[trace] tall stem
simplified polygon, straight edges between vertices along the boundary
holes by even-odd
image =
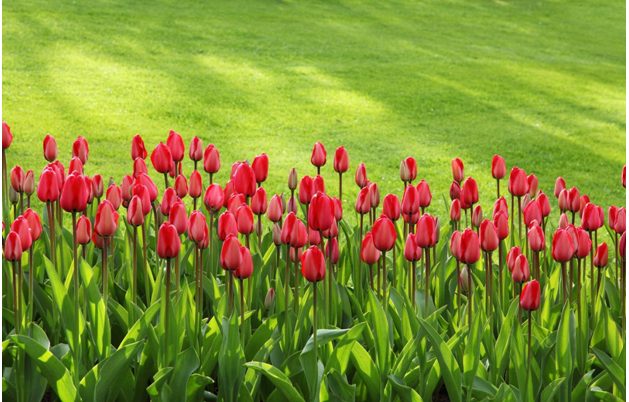
[[[79,336],[79,275],[78,262],[77,249],[76,226],[76,212],[72,212],[73,246],[73,262],[74,266],[73,273],[74,295],[74,317],[75,321],[74,342],[74,368],[73,372],[74,376],[75,384],[78,388],[80,375],[79,374],[80,371],[79,366],[80,359]]]
[[[426,269],[425,276],[425,308],[426,314],[429,310],[428,309],[428,304],[430,297],[430,248],[424,248],[425,264],[425,271]]]
[[[469,264],[467,265],[468,269],[468,280],[467,278],[468,286],[468,327],[471,328],[472,315],[473,295],[473,291],[471,279],[472,277],[472,266],[473,265]]]
[[[496,179],[497,191],[497,198],[500,198],[500,180],[498,179]]]
[[[566,262],[561,262],[562,278],[562,282],[563,300],[564,304],[566,303],[567,293],[567,279],[566,266]]]
[[[149,273],[149,268],[147,256],[147,246],[148,248],[147,239],[147,231],[146,226],[149,224],[146,221],[142,226],[142,230],[143,262],[144,278],[145,290],[146,306],[149,306],[151,301]]]
[[[132,300],[134,304],[137,304],[137,239],[138,235],[137,226],[133,225],[133,239],[132,262]],[[135,316],[135,310],[133,309],[133,316]],[[132,320],[133,323],[136,320]]]
[[[240,311],[241,325],[241,329],[243,332],[242,337],[243,335],[243,342],[244,340],[244,327],[243,329],[244,323],[244,312],[245,308],[244,299],[244,291],[245,293],[244,286],[244,282],[242,278],[239,278],[240,290]]]
[[[341,202],[342,204],[342,173],[339,173],[339,199]]]
[[[165,301],[164,324],[164,336],[165,340],[164,345],[164,359],[163,363],[165,367],[168,363],[169,334],[169,319],[170,297],[170,286],[171,260],[169,257],[166,261],[166,275],[165,282],[166,280],[165,293]]]
[[[317,362],[318,351],[317,346],[317,282],[313,282],[313,338],[315,357],[315,362]]]
[[[28,311],[28,322],[32,322],[34,313],[34,293],[33,289],[34,285],[34,277],[33,254],[33,244],[29,249],[28,261],[29,269],[29,294],[28,298],[29,302]]]

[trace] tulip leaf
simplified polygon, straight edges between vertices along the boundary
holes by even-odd
[[[607,373],[611,376],[611,378],[616,385],[621,391],[621,394],[624,395],[625,391],[625,373],[623,368],[609,356],[604,352],[595,348],[591,350],[605,369]]]
[[[269,364],[261,362],[247,362],[245,366],[261,373],[274,384],[273,385],[290,401],[304,402],[304,399],[294,386],[292,384],[290,380],[285,374],[275,367]]]

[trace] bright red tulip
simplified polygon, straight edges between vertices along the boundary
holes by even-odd
[[[499,240],[496,228],[491,220],[486,219],[481,222],[479,232],[480,230],[480,241],[481,247],[484,251],[489,252],[496,250],[498,248]]]
[[[369,191],[369,187],[363,187],[359,192],[356,200],[355,209],[357,213],[362,214],[366,214],[370,211],[371,207],[371,201]]]
[[[368,184],[368,180],[367,175],[365,164],[361,162],[358,166],[356,170],[355,177],[355,181],[357,185],[361,188],[363,188]]]
[[[122,192],[120,187],[119,187],[115,184],[111,184],[108,188],[106,194],[106,198],[111,204],[115,210],[118,210],[122,202]]]
[[[421,180],[416,187],[418,193],[419,205],[422,210],[426,208],[430,205],[432,198],[430,188],[428,184],[425,180]]]
[[[531,174],[527,176],[528,189],[528,193],[531,197],[535,197],[537,193],[539,184],[538,181],[537,177],[535,174]]]
[[[618,209],[617,217],[615,226],[613,229],[619,234],[624,233],[626,229],[626,211],[624,207],[622,207]]]
[[[5,149],[9,148],[13,140],[13,136],[11,132],[10,128],[7,123],[3,121],[2,126],[2,148]]]
[[[247,279],[252,275],[253,271],[253,263],[251,253],[249,249],[244,246],[240,247],[241,260],[240,264],[233,272],[235,277],[239,279]]]
[[[213,144],[209,144],[206,148],[204,152],[203,160],[204,164],[204,170],[208,173],[212,174],[217,173],[220,169],[220,155],[218,150]]]
[[[328,259],[330,263],[334,265],[338,263],[339,259],[339,252],[338,241],[336,237],[332,237],[327,241],[325,249],[325,254]]]
[[[241,205],[236,211],[235,215],[236,219],[238,232],[244,235],[251,234],[254,230],[254,226],[253,222],[254,218],[253,213],[251,209],[248,205]]]
[[[498,155],[494,155],[492,159],[491,167],[492,173],[492,177],[495,179],[499,180],[505,177],[506,171],[505,161],[502,156]]]
[[[564,212],[569,210],[570,209],[570,205],[568,191],[567,189],[562,189],[559,194],[557,198],[558,198],[558,205],[561,212]]]
[[[22,256],[23,250],[21,246],[21,241],[19,236],[15,231],[10,231],[5,240],[4,245],[4,256],[7,261],[19,261]],[[4,129],[3,132],[3,147],[5,144],[5,140]]]
[[[527,234],[530,248],[534,251],[542,251],[545,247],[545,237],[544,232],[541,226],[536,222],[529,227]]]
[[[601,243],[600,243],[596,249],[596,253],[594,257],[593,262],[594,266],[598,267],[599,268],[603,268],[607,266],[608,260],[608,248],[607,244],[605,242]]]
[[[28,208],[24,211],[23,216],[27,221],[29,225],[31,235],[33,242],[39,239],[43,230],[40,217],[35,211],[30,208]]]
[[[554,194],[558,199],[560,192],[565,189],[566,189],[566,184],[565,180],[561,177],[557,177],[555,184],[554,190]]]
[[[204,238],[205,234],[207,230],[207,224],[205,216],[202,212],[197,210],[192,212],[189,219],[188,226],[188,235],[190,239],[197,243],[202,242]]]
[[[333,197],[332,199],[334,203],[334,215],[337,222],[341,222],[343,215],[343,209],[342,202],[339,198]]]
[[[455,181],[453,181],[450,187],[449,193],[451,201],[452,200],[459,199],[460,201],[461,192],[461,188],[459,184]]]
[[[389,251],[394,247],[397,236],[396,232],[395,227],[392,221],[385,216],[382,216],[376,220],[373,226],[372,231],[374,243],[377,249],[381,251]]]
[[[240,163],[236,168],[232,180],[234,186],[234,190],[239,193],[243,194],[248,197],[252,197],[255,193],[256,189],[256,180],[254,172],[252,168],[246,163]]]
[[[263,187],[258,187],[254,195],[251,200],[251,206],[252,212],[256,215],[261,215],[267,212],[267,201],[266,192]]]
[[[204,153],[202,140],[198,137],[194,136],[190,143],[189,152],[189,158],[193,161],[197,162],[203,159],[203,153]]]
[[[185,204],[181,200],[177,200],[170,206],[169,217],[169,221],[176,229],[179,235],[184,234],[187,230],[187,225],[188,221],[186,209]]]
[[[111,202],[107,200],[103,200],[99,205],[96,214],[94,226],[94,231],[102,237],[110,237],[114,235],[118,227],[118,220],[119,216]]]
[[[169,173],[173,164],[173,158],[169,147],[160,142],[156,147],[151,154],[151,161],[155,170],[160,173],[164,174]]]
[[[304,176],[301,180],[299,184],[299,199],[300,203],[305,204],[309,204],[313,195],[314,195],[313,190],[313,182],[311,176]]]
[[[90,243],[91,237],[91,223],[88,217],[82,214],[77,221],[76,230],[76,239],[78,244],[85,245]]]
[[[58,153],[58,149],[56,141],[52,135],[46,134],[43,141],[43,151],[45,159],[49,162],[53,162],[57,157]]]
[[[460,248],[461,250],[460,261],[466,264],[473,264],[477,262],[480,257],[480,243],[479,238],[476,232],[471,229],[467,228],[463,232],[461,236]]]
[[[176,227],[169,222],[165,222],[159,228],[157,240],[157,253],[159,257],[165,259],[174,258],[178,257],[181,246],[181,241]]]
[[[496,231],[499,239],[503,240],[507,238],[509,234],[509,227],[508,218],[507,214],[503,211],[499,211],[493,215],[494,226],[496,227]]]
[[[136,195],[132,197],[127,210],[127,221],[130,225],[135,226],[141,226],[144,222],[144,218],[145,216],[142,209],[143,205],[140,197]]]
[[[523,310],[532,311],[537,310],[540,305],[540,283],[536,280],[532,280],[532,281],[525,283],[521,290],[520,297],[520,306]]]
[[[123,176],[120,187],[123,201],[124,202],[128,203],[133,195],[133,187],[141,185],[147,189],[149,196],[149,201],[151,201],[151,193],[148,189],[148,187],[143,183],[147,180],[138,180],[128,175]]]
[[[87,163],[89,151],[88,141],[82,136],[78,136],[73,144],[72,151],[72,156],[79,158],[82,164],[84,165]]]
[[[574,247],[573,242],[569,233],[566,229],[557,229],[553,237],[552,242],[552,255],[556,262],[566,262],[570,260],[574,254]]]
[[[461,238],[461,232],[459,231],[454,231],[451,236],[450,241],[450,251],[452,256],[456,259],[460,261],[461,255],[461,250],[460,246]]]
[[[321,237],[320,232],[309,227],[308,230],[308,243],[311,245],[316,245],[318,246],[321,242]]]
[[[529,227],[533,221],[537,221],[539,223],[543,222],[543,218],[541,210],[537,201],[532,201],[527,204],[523,211],[524,220],[526,227]]]
[[[479,197],[478,193],[478,189],[476,181],[470,176],[463,184],[460,195],[461,207],[464,209],[468,209],[474,204],[478,202]]]
[[[464,166],[463,161],[459,158],[455,158],[451,161],[451,165],[453,180],[459,183],[463,182],[464,176]]]
[[[174,186],[173,186],[178,197],[182,199],[187,195],[188,191],[188,186],[187,181],[184,175],[180,174],[176,177],[175,181]]]
[[[511,271],[511,275],[514,282],[519,283],[524,282],[528,280],[530,276],[530,272],[528,260],[526,255],[522,254],[517,257],[515,261],[513,270]]]
[[[135,196],[139,197],[141,202],[141,213],[145,216],[147,216],[151,210],[151,206],[150,193],[146,186],[137,182],[132,186],[132,197]]]
[[[176,162],[183,160],[185,152],[185,147],[183,139],[180,134],[174,131],[175,130],[170,130],[166,143],[171,152],[173,161]]]
[[[483,219],[483,214],[481,205],[477,205],[472,212],[471,222],[473,227],[477,227],[476,228],[480,227],[480,225]]]
[[[193,170],[190,176],[189,185],[189,194],[191,198],[195,199],[200,197],[203,191],[202,177],[198,170]]]
[[[308,239],[308,235],[306,227],[302,221],[297,218],[291,228],[289,242],[292,248],[300,248],[306,245]]]
[[[335,153],[333,165],[334,169],[337,173],[344,173],[348,171],[349,167],[349,158],[347,150],[343,146],[339,146],[336,150]]]
[[[367,232],[361,244],[360,257],[363,262],[368,265],[373,265],[379,260],[381,253],[376,247],[374,243],[373,236],[371,232]]]
[[[69,175],[66,179],[61,193],[60,202],[61,208],[67,212],[81,212],[85,210],[90,193],[83,176],[76,172]]]
[[[214,183],[210,184],[206,190],[204,198],[204,203],[209,212],[214,213],[218,212],[223,207],[224,203],[224,193],[222,188],[218,184]]]
[[[230,197],[227,203],[227,209],[235,215],[237,210],[240,206],[247,205],[246,199],[244,195],[239,193],[235,193],[230,196]]]
[[[398,197],[394,194],[387,194],[383,201],[383,214],[387,217],[394,222],[398,220],[400,216],[401,210],[400,203]]]
[[[175,191],[171,186],[165,190],[163,195],[161,204],[160,209],[163,215],[167,216],[170,214],[170,210],[172,206],[178,199],[178,197]]]
[[[599,207],[592,203],[587,203],[583,209],[582,220],[582,226],[584,230],[591,231],[595,231],[601,227],[602,227],[604,222],[601,219],[599,211]]]
[[[16,232],[19,236],[21,244],[21,248],[25,251],[29,249],[33,243],[33,239],[31,235],[31,231],[29,223],[27,219],[23,216],[18,216],[11,225],[11,231]]]
[[[569,224],[569,222],[566,214],[564,213],[562,213],[558,222],[558,228],[560,228],[565,229]]]
[[[147,158],[147,151],[144,142],[142,138],[138,133],[132,138],[131,147],[131,159],[135,161],[138,157],[143,160]]]
[[[371,208],[375,208],[379,206],[380,200],[380,194],[379,189],[377,183],[373,182],[372,182],[367,185],[367,186],[369,194],[370,204]]]
[[[23,192],[25,173],[21,166],[17,165],[11,169],[10,174],[10,182],[12,187],[15,191],[19,193]]]
[[[589,196],[585,194],[582,194],[580,198],[579,214],[581,218],[583,215],[583,211],[585,207],[590,201]]]
[[[317,282],[324,279],[326,272],[325,256],[317,246],[311,246],[301,255],[302,274],[304,278],[310,282]]]
[[[38,198],[43,202],[52,202],[56,201],[59,197],[59,190],[57,182],[57,176],[52,168],[45,168],[40,176],[37,191]]]
[[[453,200],[452,200],[450,208],[450,220],[454,222],[456,222],[460,221],[461,217],[461,210],[460,201],[457,199]]]
[[[33,171],[29,169],[24,175],[23,188],[24,193],[30,196],[35,191],[34,175]]]
[[[428,214],[424,214],[418,219],[415,241],[418,247],[423,248],[427,248],[431,247],[435,245],[434,238],[435,238],[436,224],[435,218]]]
[[[536,199],[539,207],[541,211],[543,217],[546,217],[550,215],[551,209],[549,200],[545,193],[541,192],[540,192]]]
[[[412,183],[410,182],[414,181],[417,175],[417,164],[414,158],[409,156],[403,160],[400,165],[400,177],[403,182]]]
[[[419,210],[419,195],[415,186],[407,186],[405,190],[403,198],[401,207],[402,213],[410,215],[417,213]]]
[[[513,167],[511,171],[509,179],[509,191],[513,196],[520,197],[524,196],[529,191],[527,176],[525,171],[517,167]]]
[[[269,159],[266,153],[262,153],[254,158],[252,164],[252,168],[254,172],[256,181],[258,185],[266,180],[268,176],[269,164]]]
[[[579,212],[580,206],[580,196],[579,191],[576,187],[572,187],[568,192],[567,196],[568,200],[568,209],[572,212]]]
[[[335,220],[334,209],[334,203],[332,199],[324,193],[318,192],[312,197],[308,213],[308,226],[314,230],[323,231],[329,230]]]
[[[405,244],[404,252],[404,256],[406,260],[411,262],[420,260],[422,256],[422,251],[421,247],[418,247],[415,240],[415,236],[412,234],[408,234]]]
[[[314,166],[319,168],[325,165],[326,161],[327,154],[325,148],[322,143],[316,142],[313,147],[311,158],[311,162]]]
[[[238,229],[236,219],[234,214],[229,211],[225,211],[219,216],[218,221],[218,237],[223,241],[231,234],[237,237],[238,233]]]
[[[588,256],[591,250],[592,242],[588,234],[585,230],[581,228],[577,228],[576,231],[577,244],[576,257],[580,259],[584,258]]]
[[[68,166],[68,174],[75,172],[82,174],[83,174],[83,164],[79,158],[77,157],[72,157],[72,158]]]
[[[91,178],[92,182],[92,190],[94,197],[98,198],[102,197],[102,196],[104,192],[104,185],[102,176],[100,174],[96,174]]]
[[[284,211],[284,207],[282,199],[279,195],[275,194],[271,199],[268,206],[267,212],[267,216],[269,220],[275,223],[279,222],[283,215]]]
[[[289,244],[290,240],[290,236],[294,225],[297,219],[294,212],[289,212],[281,228],[281,243],[285,244]]]

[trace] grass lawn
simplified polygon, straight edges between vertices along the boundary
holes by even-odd
[[[365,161],[370,178],[380,183],[382,193],[401,190],[398,174],[399,161],[408,154],[417,157],[420,177],[429,181],[434,196],[445,197],[451,180],[449,160],[458,155],[466,162],[466,172],[479,180],[482,200],[488,208],[495,191],[489,167],[492,154],[501,152],[509,166],[516,164],[539,176],[541,188],[550,192],[558,174],[603,205],[624,203],[624,192],[618,181],[625,158],[625,2],[511,1],[439,1],[363,3],[357,2],[232,1],[228,2],[80,2],[6,1],[3,10],[3,116],[16,135],[8,160],[39,171],[44,164],[40,143],[47,131],[57,137],[65,164],[69,158],[71,141],[78,135],[88,136],[91,149],[87,172],[120,177],[131,170],[129,151],[132,134],[141,133],[151,150],[173,128],[189,140],[194,134],[219,146],[224,166],[264,151],[271,157],[268,191],[284,191],[288,169],[295,165],[301,175],[315,173],[308,160],[313,142],[321,139],[331,157],[324,174],[332,181],[331,155],[343,143],[350,151],[351,181],[356,163]],[[356,187],[347,185],[346,199],[353,198]],[[218,176],[223,183],[230,169],[223,169]]]

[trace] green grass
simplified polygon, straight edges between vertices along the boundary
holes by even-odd
[[[142,133],[150,149],[172,129],[179,130],[187,141],[195,134],[220,147],[224,166],[264,151],[271,156],[269,191],[284,191],[288,168],[296,166],[300,175],[315,173],[308,160],[313,142],[321,139],[330,154],[342,143],[349,149],[352,172],[359,161],[366,162],[369,176],[382,186],[382,192],[399,191],[398,162],[408,154],[418,158],[419,176],[429,181],[434,195],[445,196],[451,180],[449,160],[456,155],[464,159],[467,173],[479,179],[482,201],[488,206],[495,191],[489,168],[492,153],[501,153],[508,161],[538,175],[542,189],[550,191],[558,174],[603,205],[623,203],[624,193],[618,182],[625,157],[625,2],[459,1],[386,2],[367,6],[358,2],[299,2],[263,1],[147,3],[130,5],[123,1],[50,3],[31,1],[5,3],[3,10],[3,117],[12,127],[16,138],[8,160],[39,171],[43,165],[40,141],[48,131],[58,139],[63,162],[69,159],[71,141],[78,135],[87,135],[91,148],[87,172],[119,177],[130,171],[129,146],[132,134]],[[347,187],[347,199],[353,198],[356,186]],[[325,176],[333,180],[331,163],[325,168]],[[226,179],[228,168],[218,175],[221,182]]]

